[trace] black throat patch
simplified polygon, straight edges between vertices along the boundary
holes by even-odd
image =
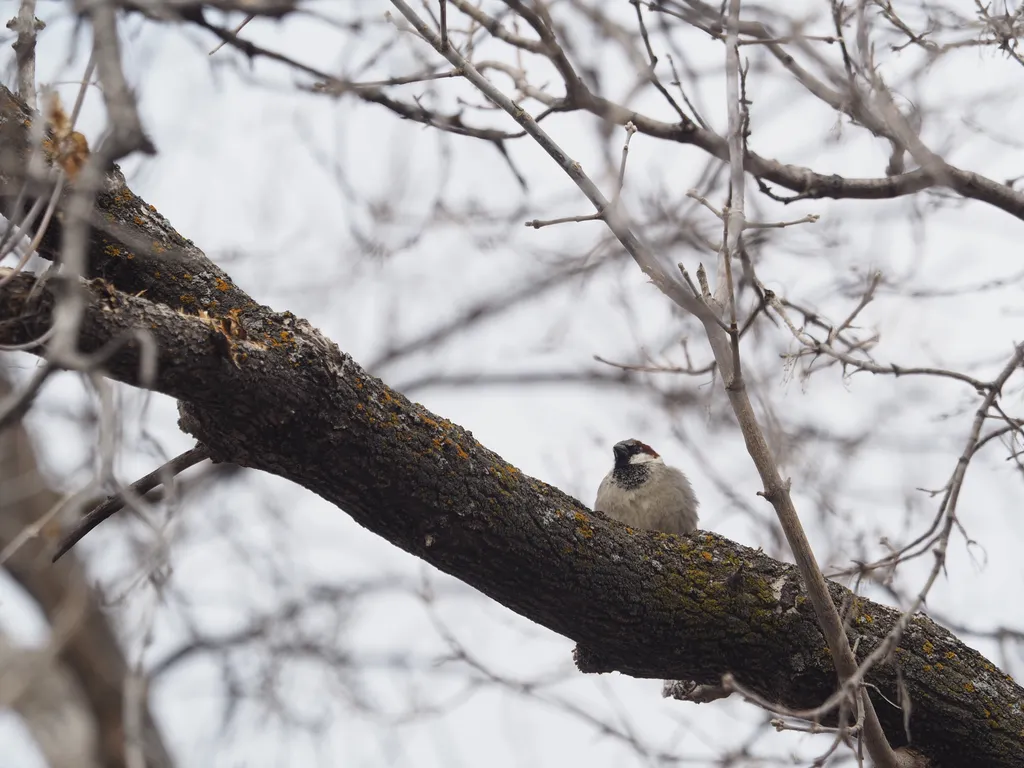
[[[648,479],[650,472],[649,466],[645,463],[639,464],[625,464],[615,466],[613,472],[613,478],[616,484],[620,487],[629,490],[637,488],[644,484]]]

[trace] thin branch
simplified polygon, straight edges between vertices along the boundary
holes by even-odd
[[[93,53],[109,122],[110,133],[104,142],[103,157],[105,163],[111,163],[136,150],[149,154],[155,154],[155,148],[143,130],[136,103],[121,65],[121,44],[117,30],[117,8],[112,0],[95,0],[85,5],[92,24],[93,38]]]
[[[33,109],[37,109],[36,94],[36,41],[37,33],[45,28],[45,24],[35,18],[36,0],[22,0],[18,14],[6,24],[7,28],[15,32],[17,36],[12,46],[16,55],[18,94]]]
[[[56,562],[90,532],[107,519],[131,503],[131,496],[142,497],[159,486],[167,484],[173,477],[209,457],[207,450],[201,446],[197,446],[181,454],[135,482],[123,491],[107,498],[104,502],[86,514],[70,533],[61,542],[51,561]]]
[[[255,18],[255,15],[251,14],[243,19],[232,31],[232,34],[236,35],[249,23]],[[208,55],[212,56],[218,52],[223,47],[228,43],[224,39],[210,51]]]

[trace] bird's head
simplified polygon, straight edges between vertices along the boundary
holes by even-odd
[[[622,467],[650,462],[661,462],[660,455],[648,445],[636,439],[628,439],[615,444],[613,450],[616,467]]]

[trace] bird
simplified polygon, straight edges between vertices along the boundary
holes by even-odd
[[[636,439],[627,439],[613,445],[614,467],[601,481],[593,509],[632,527],[685,535],[696,530],[698,522],[698,502],[687,476],[677,468],[666,465],[658,453],[648,445]]]

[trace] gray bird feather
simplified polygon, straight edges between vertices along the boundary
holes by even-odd
[[[643,465],[647,472],[644,481],[636,487],[625,488],[616,481],[615,471],[609,472],[599,486],[594,509],[632,527],[656,530],[676,534],[688,534],[696,529],[698,521],[698,502],[688,478],[679,470],[656,459]]]

